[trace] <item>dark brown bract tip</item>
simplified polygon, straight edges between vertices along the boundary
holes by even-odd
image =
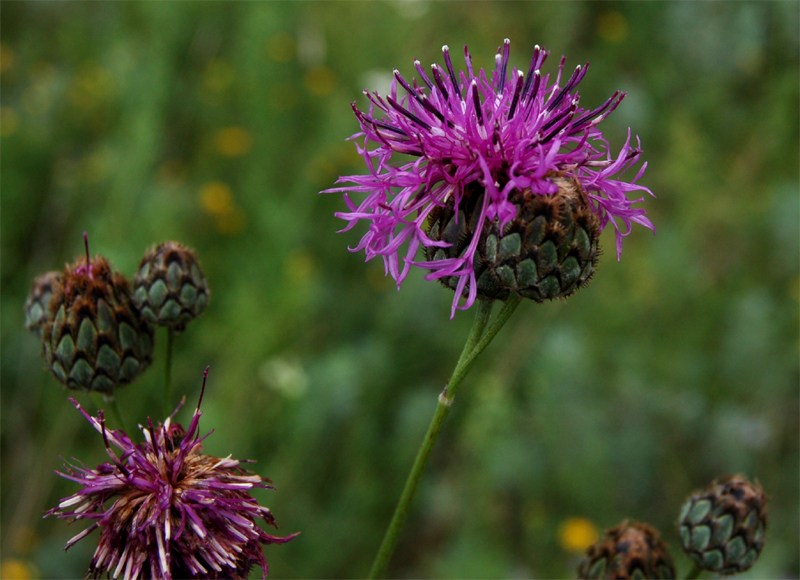
[[[579,566],[578,575],[579,579],[674,579],[676,575],[673,560],[658,531],[650,525],[630,520],[625,520],[617,526],[606,530],[603,538],[588,548],[586,556]]]

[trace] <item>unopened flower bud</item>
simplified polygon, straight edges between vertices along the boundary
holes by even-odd
[[[723,574],[735,574],[749,569],[754,564],[764,547],[767,522],[767,497],[760,486],[749,482],[740,475],[735,475],[711,484],[706,490],[693,494],[686,502],[681,511],[678,524],[683,549],[700,568]]]
[[[61,281],[62,272],[52,271],[35,278],[31,290],[27,298],[24,306],[25,320],[25,325],[28,330],[41,337],[43,329],[48,316],[50,301],[54,293],[54,289]]]
[[[658,531],[647,524],[626,520],[617,526],[606,530],[604,537],[588,548],[586,556],[579,566],[578,575],[579,579],[674,579],[676,574],[672,558]]]
[[[151,323],[169,327],[172,331],[179,332],[183,331],[188,323],[202,313],[207,306],[209,294],[208,284],[195,255],[194,251],[177,242],[169,241],[152,248],[144,255],[134,280],[134,301],[144,317]]]
[[[60,283],[55,285],[49,308],[50,312],[42,334],[45,357],[48,367],[59,380],[71,389],[92,390],[110,394],[114,388],[131,382],[151,363],[153,348],[153,330],[141,316],[131,300],[129,282],[122,274],[113,271],[107,259],[99,255],[89,261],[87,243],[87,257],[78,260],[63,272]]]

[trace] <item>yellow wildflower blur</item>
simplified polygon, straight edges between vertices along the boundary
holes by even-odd
[[[301,284],[307,282],[314,273],[315,267],[313,257],[308,251],[300,248],[296,248],[287,254],[284,264],[286,274],[289,280],[296,284]]]
[[[621,42],[627,38],[628,32],[628,21],[620,12],[611,11],[603,14],[597,19],[597,33],[604,41],[615,43]]]
[[[332,92],[336,84],[336,79],[332,70],[324,66],[316,66],[309,69],[305,76],[305,87],[310,93],[316,96],[327,96]]]
[[[229,186],[221,182],[215,181],[205,184],[200,192],[200,201],[203,209],[207,212],[216,216],[229,211],[232,206],[233,198],[231,190]]]
[[[229,235],[236,235],[244,229],[246,221],[244,211],[235,203],[231,189],[227,184],[217,181],[206,183],[199,192],[199,200],[203,210],[217,219],[216,224],[217,230],[221,233]]]
[[[568,552],[577,553],[582,553],[599,539],[598,531],[594,524],[589,520],[585,518],[576,517],[574,518],[569,518],[561,523],[558,530],[558,537],[560,545]]]
[[[288,62],[293,59],[296,53],[296,41],[293,35],[286,32],[282,32],[271,36],[267,41],[267,54],[273,61],[283,63]]]
[[[14,62],[14,53],[8,45],[4,43],[0,43],[0,73],[4,73],[9,71],[13,68]]]
[[[215,58],[210,60],[203,72],[202,84],[203,88],[201,94],[203,101],[210,105],[217,106],[221,105],[224,101],[228,90],[233,84],[236,79],[236,73],[231,64],[221,58]]]
[[[15,110],[10,107],[0,107],[0,136],[5,137],[9,136],[15,133],[19,126],[19,118]]]
[[[116,89],[116,84],[112,75],[108,70],[96,64],[89,64],[80,72],[70,85],[68,97],[74,107],[85,110],[90,110],[106,102],[114,93]]]
[[[32,563],[17,559],[10,559],[0,563],[0,578],[7,580],[28,580],[39,577],[38,571]]]
[[[217,133],[215,139],[215,145],[218,153],[226,157],[236,157],[244,155],[251,149],[253,141],[249,132],[244,128],[237,126],[232,126],[221,129]]]

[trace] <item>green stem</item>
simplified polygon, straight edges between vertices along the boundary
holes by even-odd
[[[697,579],[700,575],[702,571],[702,570],[697,564],[693,564],[693,566],[686,578],[686,580],[693,580]]]
[[[473,325],[459,360],[444,390],[440,395],[436,410],[416,457],[391,521],[370,572],[369,578],[376,579],[383,577],[398,538],[407,517],[410,505],[433,448],[442,428],[444,421],[450,410],[456,391],[477,357],[488,345],[519,304],[520,296],[512,294],[488,331],[484,334],[492,309],[493,301],[480,301]]]
[[[164,406],[164,417],[168,417],[174,410],[171,404],[171,377],[172,357],[174,333],[171,328],[166,328],[167,340],[165,366]]]
[[[494,300],[479,300],[477,308],[476,316],[466,342],[460,355],[456,368],[460,366],[481,338],[488,322],[493,308]]]
[[[455,396],[457,390],[460,384],[471,368],[477,358],[481,353],[491,342],[498,332],[502,328],[521,302],[521,298],[517,293],[512,293],[497,316],[492,324],[482,336],[477,344],[470,350],[466,358],[463,353],[443,394],[450,405]]]

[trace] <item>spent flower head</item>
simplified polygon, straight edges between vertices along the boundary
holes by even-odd
[[[149,419],[147,427],[140,427],[146,441],[136,445],[122,430],[111,430],[106,427],[102,411],[97,418],[89,416],[73,398],[73,404],[102,436],[111,461],[91,469],[76,461],[67,465],[67,473],[56,473],[83,486],[80,491],[60,501],[59,505],[45,514],[76,520],[89,519],[92,524],[67,542],[66,550],[96,529],[101,528],[100,539],[87,575],[129,579],[147,578],[168,580],[174,578],[245,578],[254,563],[262,567],[264,579],[268,570],[261,544],[286,543],[298,534],[280,537],[268,534],[255,523],[258,518],[277,528],[273,514],[249,494],[253,488],[273,489],[270,480],[244,470],[239,460],[204,455],[202,444],[207,436],[199,437],[200,399],[187,431],[171,421],[177,411],[156,428]],[[120,456],[112,449],[112,445],[121,451]]]
[[[655,230],[644,209],[632,207],[642,199],[628,199],[629,192],[650,190],[636,183],[645,170],[646,162],[632,179],[624,180],[619,176],[640,160],[640,145],[631,146],[631,134],[615,156],[597,126],[619,105],[626,93],[615,92],[603,105],[589,111],[580,107],[577,89],[589,66],[578,66],[567,80],[562,79],[564,56],[554,80],[539,71],[549,52],[536,46],[527,74],[509,66],[509,40],[497,51],[495,71],[475,70],[465,46],[466,71],[455,72],[448,47],[443,47],[445,67],[433,64],[430,76],[415,60],[419,81],[408,82],[396,69],[388,96],[364,91],[371,104],[365,113],[351,104],[362,130],[350,138],[364,138],[363,145],[355,145],[367,164],[368,174],[341,177],[336,183],[350,183],[324,192],[342,192],[349,211],[335,214],[349,223],[342,231],[350,230],[361,220],[369,221],[369,230],[352,251],[365,250],[367,260],[381,255],[387,271],[400,286],[412,265],[428,270],[427,279],[439,279],[456,290],[452,308],[468,309],[477,297],[505,299],[511,291],[538,300],[567,296],[590,279],[597,256],[597,235],[609,223],[615,228],[617,257],[622,251],[622,238],[630,233],[633,222]],[[414,260],[420,246],[426,249],[424,262]],[[359,204],[351,199],[350,194],[366,195]],[[500,248],[503,237],[516,237]],[[415,158],[408,162],[400,159],[401,153]],[[537,227],[532,226],[538,216],[544,216]]]

